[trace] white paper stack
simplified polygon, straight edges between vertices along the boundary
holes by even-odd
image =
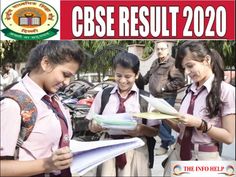
[[[99,115],[95,114],[93,117],[94,120],[96,120],[96,122],[104,128],[112,129],[127,130],[133,130],[137,126],[137,122],[130,114],[126,113],[116,113],[118,114],[103,115]]]
[[[84,175],[86,173],[90,170],[102,163],[119,155],[133,149],[140,147],[144,145],[144,142],[139,138],[129,138],[131,139],[113,140],[94,141],[90,142],[82,142],[74,140],[71,140],[70,145],[70,147],[74,156],[73,161],[71,166],[71,170],[72,174],[80,175]]]

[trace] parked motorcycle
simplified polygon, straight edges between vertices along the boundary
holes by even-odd
[[[86,117],[88,113],[94,99],[96,95],[99,91],[111,86],[114,86],[115,83],[111,81],[104,81],[96,85],[84,80],[77,80],[79,81],[75,81],[70,84],[65,88],[59,91],[58,94],[60,96],[63,103],[69,110],[71,115],[72,119],[73,137],[82,141],[94,141],[99,139],[101,135],[101,133],[92,133],[88,128],[89,119],[87,121]]]

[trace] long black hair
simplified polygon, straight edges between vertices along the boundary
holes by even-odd
[[[221,113],[220,111],[220,107],[222,103],[220,99],[221,91],[221,83],[224,79],[224,65],[223,60],[219,53],[215,50],[208,47],[205,41],[185,41],[178,49],[177,56],[176,58],[175,65],[180,71],[184,72],[184,69],[182,65],[183,58],[188,54],[186,53],[191,52],[193,56],[193,60],[200,62],[203,62],[206,55],[209,55],[211,58],[211,63],[210,63],[212,70],[215,75],[214,79],[212,83],[212,86],[211,90],[207,96],[206,101],[206,108],[209,118],[216,116]]]

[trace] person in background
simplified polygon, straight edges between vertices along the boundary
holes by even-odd
[[[104,109],[101,113],[103,115],[119,113],[123,112],[132,113],[136,113],[140,112],[139,92],[140,92],[139,88],[135,84],[136,79],[138,79],[139,75],[139,69],[140,63],[138,58],[136,55],[126,52],[122,52],[117,55],[113,61],[113,65],[115,76],[116,86],[111,90],[109,99]],[[107,161],[98,167],[97,174],[99,176],[151,176],[151,171],[149,167],[149,161],[148,148],[146,144],[145,146],[132,150],[128,151],[125,155],[126,163],[122,166],[118,165],[118,161],[115,160],[115,158]],[[109,129],[106,139],[116,139],[117,136],[119,139],[137,137],[142,138],[146,143],[146,137],[152,137],[158,135],[158,126],[160,122],[158,120],[152,121],[148,120],[146,124],[143,124],[142,119],[137,119],[138,124],[134,130],[119,130]],[[91,120],[94,113],[100,114],[102,93],[102,91],[97,94],[89,112],[87,118]],[[105,130],[94,121],[90,121],[89,128],[94,133],[100,132]],[[125,110],[121,111],[121,109],[124,105]],[[152,109],[149,105],[148,110]],[[121,100],[125,100],[124,102]]]
[[[72,154],[69,147],[69,140],[72,136],[72,129],[69,111],[64,108],[56,93],[59,88],[69,84],[71,77],[75,75],[81,64],[84,57],[83,53],[76,43],[69,41],[48,41],[37,46],[31,50],[26,66],[26,72],[22,79],[15,85],[11,89],[19,90],[28,95],[36,106],[38,112],[34,127],[27,140],[23,142],[22,147],[19,148],[18,159],[14,158],[18,136],[21,128],[21,117],[20,108],[17,102],[10,98],[6,98],[1,101],[1,145],[0,143],[1,165],[1,176],[34,176],[38,177],[51,176],[71,176],[69,168],[72,161]],[[53,103],[59,106],[57,108],[53,107]],[[64,122],[64,129],[61,122]]]
[[[0,94],[1,96],[3,92],[5,87],[6,87],[7,83],[8,82],[6,78],[3,77],[3,73],[1,69],[0,71]]]
[[[235,87],[225,82],[224,79],[223,60],[217,51],[213,49],[210,49],[204,41],[186,41],[179,47],[175,65],[183,72],[191,78],[193,82],[187,90],[186,95],[183,99],[179,112],[177,116],[181,122],[176,123],[169,120],[165,120],[175,131],[179,132],[178,139],[175,148],[169,156],[166,165],[165,164],[164,176],[171,176],[171,161],[190,160],[208,160],[212,161],[221,160],[219,143],[224,143],[229,144],[233,143],[235,135]]]
[[[13,64],[11,63],[6,63],[4,67],[4,68],[6,72],[4,77],[6,81],[7,79],[7,84],[5,85],[9,85],[13,83],[18,81],[19,80],[19,76],[17,71],[13,68]]]
[[[144,85],[149,84],[149,91],[154,97],[161,98],[165,99],[170,105],[174,107],[177,94],[177,90],[181,88],[185,85],[185,78],[183,74],[175,67],[175,59],[171,57],[171,56],[168,49],[168,44],[165,42],[158,42],[156,45],[156,49],[158,57],[152,64],[150,70],[145,74],[143,78],[144,80]],[[156,155],[162,155],[166,153],[167,153],[169,146],[170,146],[175,143],[175,139],[171,134],[171,129],[164,121],[160,126],[160,135],[161,143],[160,147],[156,150]]]

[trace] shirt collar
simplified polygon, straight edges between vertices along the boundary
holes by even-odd
[[[208,94],[209,93],[212,87],[212,83],[214,79],[215,75],[213,73],[206,81],[202,86],[202,87],[197,90],[197,86],[196,83],[193,83],[191,87],[191,89],[193,92],[197,92],[199,90],[204,86],[207,90]]]
[[[23,79],[22,78],[22,82],[27,91],[28,91],[35,101],[40,101],[44,95],[47,95],[47,93],[36,83],[27,75],[29,74],[25,75]]]
[[[137,84],[133,84],[132,88],[130,89],[129,93],[132,91],[136,92],[137,93],[138,93],[138,89],[139,90],[136,85]],[[119,91],[117,83],[116,86],[112,89],[111,94],[115,94],[116,92],[120,92]]]

